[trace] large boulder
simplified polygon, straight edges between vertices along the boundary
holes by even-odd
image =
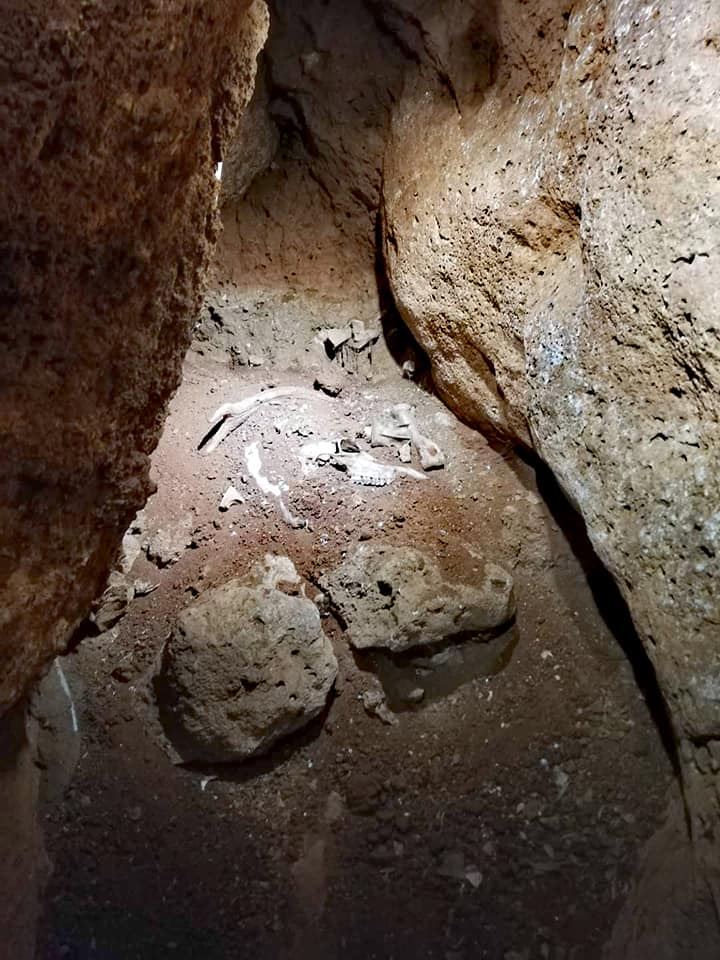
[[[515,612],[512,576],[496,564],[486,563],[477,585],[447,580],[434,560],[414,548],[360,544],[356,551],[337,568],[322,577],[320,583],[346,627],[349,641],[355,649],[383,648],[397,654],[415,647],[442,643],[462,637],[486,635],[507,623]]]
[[[253,87],[256,55],[266,36],[268,15],[263,0],[168,0],[164,2],[87,3],[83,0],[11,2],[5,5],[0,25],[4,80],[0,87],[0,156],[5,186],[0,193],[0,299],[3,311],[0,364],[0,713],[17,700],[64,645],[103,587],[125,529],[150,492],[149,457],[160,435],[166,402],[178,384],[205,269],[217,229],[215,164]]]
[[[281,581],[297,581],[295,570],[288,560],[280,576],[258,570],[247,580],[234,580],[210,590],[180,614],[163,651],[160,669],[155,681],[162,723],[177,759],[183,762],[223,763],[240,761],[267,751],[278,740],[304,727],[323,710],[337,674],[337,662],[330,642],[322,630],[318,607],[305,597],[289,595],[278,588]]]
[[[720,674],[718,670],[720,547],[720,358],[718,267],[720,263],[720,112],[720,70],[717,4],[712,0],[649,2],[642,0],[587,0],[573,5],[515,0],[493,5],[470,3],[477,17],[453,19],[454,1],[443,2],[444,25],[437,22],[421,0],[399,0],[390,6],[415,9],[442,63],[459,64],[451,50],[470,44],[491,54],[484,87],[470,93],[467,81],[448,85],[426,70],[413,69],[394,119],[384,178],[385,260],[395,298],[407,322],[430,354],[436,382],[444,397],[466,420],[536,448],[585,519],[593,545],[622,590],[661,686],[678,740],[686,800],[691,811],[696,852],[720,901],[718,771],[720,752]]]
[[[712,275],[720,253],[720,185],[712,162],[720,146],[720,68],[715,41],[716,7],[712,2],[696,2],[691,18],[684,3],[584,2],[566,19],[563,5],[506,3],[490,29],[496,52],[491,82],[478,98],[455,102],[440,83],[418,73],[397,110],[385,168],[386,261],[392,287],[403,315],[430,354],[436,381],[449,403],[471,422],[536,446],[586,520],[596,550],[618,580],[652,658],[679,731],[693,741],[720,737],[720,716],[716,656],[720,603],[714,585],[720,572],[720,477],[714,467],[720,455],[720,342],[717,327],[720,293]]]

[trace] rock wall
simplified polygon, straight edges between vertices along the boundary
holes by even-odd
[[[232,149],[223,177],[223,233],[217,260],[217,277],[238,285],[227,290],[231,300],[241,299],[245,317],[267,315],[267,324],[278,324],[278,338],[295,328],[298,343],[304,345],[318,327],[342,325],[352,319],[375,323],[381,312],[377,283],[375,226],[380,197],[381,172],[393,98],[400,95],[406,58],[393,39],[378,30],[373,12],[363,0],[308,0],[300,10],[292,0],[273,0],[270,35],[262,56],[262,81],[246,118],[240,146]],[[259,149],[248,150],[243,144],[256,143]]]
[[[583,515],[595,548],[618,582],[656,670],[681,748],[682,767],[699,857],[712,869],[717,900],[718,770],[720,763],[720,676],[718,672],[720,544],[720,357],[718,265],[720,250],[720,113],[720,26],[716,4],[619,0],[527,4],[507,0],[496,5],[494,22],[482,26],[492,58],[489,81],[471,96],[422,70],[413,70],[395,117],[384,167],[385,262],[401,313],[431,357],[437,385],[449,404],[472,423],[536,447]],[[444,30],[425,19],[427,33],[445,39],[454,4],[444,2]]]
[[[38,810],[38,797],[40,774],[37,758],[36,741],[37,727],[32,719],[26,718],[24,706],[20,704],[0,718],[0,926],[0,960],[30,960],[34,955],[35,930],[40,912],[38,893],[48,878],[50,867],[43,846]]]
[[[239,110],[252,93],[256,56],[267,32],[267,11],[262,1],[84,3],[79,0],[9,0],[3,5],[0,104],[0,152],[6,188],[0,199],[0,342],[0,712],[14,702],[67,640],[103,584],[125,528],[150,491],[148,457],[159,437],[166,402],[177,384],[198,300],[198,288],[216,232],[214,168]]]

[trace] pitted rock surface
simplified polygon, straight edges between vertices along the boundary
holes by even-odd
[[[178,758],[184,762],[220,763],[238,761],[266,752],[278,740],[302,728],[322,711],[337,674],[337,662],[329,639],[324,635],[317,606],[305,597],[288,595],[276,587],[277,577],[272,571],[265,579],[233,580],[208,592],[180,614],[164,650],[156,685],[162,722]]]
[[[330,601],[346,625],[349,640],[356,649],[384,648],[397,653],[415,647],[438,643],[462,635],[476,635],[493,631],[509,621],[515,612],[512,576],[496,564],[486,563],[480,586],[447,582],[436,563],[418,550],[407,547],[360,545],[355,554],[334,571],[321,578],[321,585],[330,597]]]

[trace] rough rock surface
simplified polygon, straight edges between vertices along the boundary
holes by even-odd
[[[396,653],[415,647],[448,641],[455,637],[487,633],[508,622],[515,612],[512,576],[493,562],[485,565],[483,582],[479,587],[447,582],[434,561],[414,548],[361,544],[355,553],[339,567],[321,579],[321,586],[346,625],[349,641],[356,649],[384,648]]]
[[[236,762],[265,752],[278,740],[302,728],[322,711],[337,674],[337,663],[332,646],[322,630],[319,612],[314,603],[304,597],[286,595],[276,584],[299,579],[287,558],[285,571],[269,576],[262,569],[246,580],[235,580],[209,591],[180,615],[163,652],[161,665],[155,684],[163,726],[180,761],[213,763]]]
[[[18,705],[0,719],[0,895],[0,921],[2,932],[0,943],[0,957],[4,960],[30,960],[34,955],[35,928],[41,911],[37,893],[49,876],[49,864],[43,847],[42,832],[37,810],[40,778],[36,744],[38,728],[35,720],[26,715],[23,705]]]
[[[193,530],[194,520],[192,514],[188,513],[158,531],[150,538],[145,547],[147,557],[159,567],[166,567],[178,561],[186,549],[193,545]]]
[[[580,511],[597,552],[617,579],[656,671],[680,745],[685,792],[692,814],[697,856],[713,869],[716,903],[720,884],[716,868],[720,826],[717,774],[720,745],[720,681],[718,677],[720,505],[720,342],[717,324],[720,297],[716,280],[720,251],[720,181],[718,177],[720,70],[717,4],[707,0],[694,3],[585,0],[574,5],[511,2],[494,5],[492,20],[478,11],[476,45],[490,51],[490,69],[480,90],[467,94],[468,82],[448,84],[417,68],[397,109],[386,161],[384,186],[386,261],[394,295],[408,324],[431,356],[436,382],[447,401],[469,421],[536,446]],[[473,38],[467,20],[446,16],[456,5],[443,2],[444,18],[431,16],[421,2],[390,5],[414,9],[448,69],[457,66],[466,82],[473,74],[451,52]]]
[[[224,233],[219,246],[221,276],[237,282],[237,288],[228,287],[232,308],[236,296],[251,316],[270,308],[265,325],[277,326],[279,338],[295,327],[302,350],[319,326],[341,326],[353,319],[375,322],[382,311],[376,279],[376,220],[379,204],[382,164],[393,98],[399,96],[406,56],[392,37],[377,29],[374,9],[362,0],[307,0],[301,12],[293,0],[276,0],[267,44],[262,55],[264,80],[245,118],[258,149],[232,149],[222,193]]]
[[[719,250],[720,187],[711,163],[720,142],[720,123],[716,108],[720,79],[713,3],[696,3],[691,16],[682,3],[585,2],[568,17],[552,4],[538,4],[509,26],[518,4],[505,4],[491,35],[496,48],[493,76],[470,123],[464,113],[473,101],[456,103],[438,86],[428,89],[418,77],[399,109],[387,158],[385,194],[388,269],[402,313],[431,352],[437,380],[450,402],[467,418],[534,443],[583,514],[597,550],[617,578],[645,638],[679,727],[692,739],[720,735],[720,715],[713,664],[720,610],[712,585],[718,574],[720,486],[712,466],[719,452],[720,355],[717,330],[718,290],[711,277]]]
[[[252,93],[256,55],[267,32],[267,12],[262,1],[174,0],[161,4],[31,0],[6,4],[1,26],[4,81],[0,90],[0,154],[6,187],[0,200],[0,296],[3,312],[0,357],[0,712],[14,702],[63,645],[102,588],[126,526],[149,493],[148,456],[158,440],[166,400],[177,385],[207,256],[216,233],[214,166],[242,105]]]

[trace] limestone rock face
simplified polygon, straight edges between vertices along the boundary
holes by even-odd
[[[198,300],[199,285],[216,231],[214,167],[238,113],[253,89],[256,54],[267,33],[267,10],[260,0],[169,0],[165,3],[88,4],[79,0],[32,0],[6,5],[1,25],[4,81],[0,89],[0,151],[4,180],[0,206],[0,300],[3,312],[0,361],[0,710],[12,704],[64,644],[103,586],[125,528],[150,491],[148,457],[157,442],[167,400],[176,386]]]
[[[715,3],[652,3],[585,0],[568,15],[561,4],[505,2],[481,25],[491,63],[484,89],[466,93],[468,82],[448,86],[416,70],[397,109],[386,161],[384,190],[386,261],[393,291],[404,317],[431,356],[436,382],[447,400],[466,420],[536,446],[582,514],[598,553],[617,579],[652,659],[679,734],[696,743],[720,737],[720,684],[718,679],[720,506],[720,344],[717,323],[720,295],[716,277],[720,260],[720,187],[715,162],[720,146],[720,66]],[[470,37],[468,24],[459,20],[457,44]]]
[[[322,578],[320,582],[346,626],[349,641],[355,649],[384,648],[394,652],[402,652],[413,647],[443,642],[462,635],[487,633],[507,623],[515,612],[512,577],[498,565],[487,563],[480,587],[447,581],[434,561],[413,548],[369,545],[361,544],[355,553],[339,567]]]
[[[644,3],[637,0],[582,0],[568,13],[560,3],[495,4],[494,19],[481,24],[491,62],[484,89],[471,96],[415,69],[396,112],[384,170],[385,257],[391,285],[403,316],[431,357],[436,381],[445,399],[468,421],[535,446],[582,514],[593,544],[620,587],[654,667],[679,741],[685,801],[691,812],[696,861],[706,888],[718,891],[720,711],[718,656],[720,621],[720,343],[717,321],[720,304],[720,180],[716,174],[720,140],[720,69],[717,5],[709,0]],[[640,937],[621,956],[644,956],[653,949]],[[426,35],[448,46],[446,35],[425,18]],[[457,45],[472,37],[464,22],[458,21]],[[680,909],[670,923],[683,923]]]
[[[181,614],[165,648],[156,686],[163,725],[180,760],[211,763],[236,762],[267,751],[276,741],[301,728],[322,711],[338,671],[332,646],[322,630],[319,612],[315,604],[301,596],[288,596],[266,579],[263,583],[235,580],[209,591]]]

